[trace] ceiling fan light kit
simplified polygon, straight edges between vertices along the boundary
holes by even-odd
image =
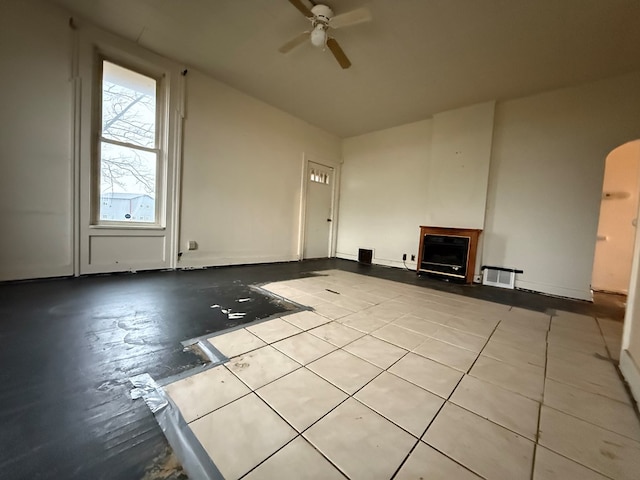
[[[327,37],[325,27],[319,23],[313,30],[310,35],[310,39],[312,44],[317,47],[322,47],[325,45]]]
[[[313,30],[301,33],[278,48],[281,53],[287,53],[303,43],[309,38],[312,45],[319,47],[327,46],[340,66],[344,69],[351,67],[351,63],[335,38],[329,36],[327,31],[331,28],[334,29],[347,27],[372,20],[371,13],[368,8],[363,7],[335,16],[333,10],[326,5],[320,4],[315,4],[310,10],[302,0],[289,0],[289,2],[301,12],[312,24]]]

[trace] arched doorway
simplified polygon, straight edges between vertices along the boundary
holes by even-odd
[[[640,189],[640,139],[622,145],[612,150],[606,159],[596,247],[592,277],[592,290],[626,295],[628,292],[636,231],[638,204]]]

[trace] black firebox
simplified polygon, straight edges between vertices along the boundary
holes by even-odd
[[[423,240],[422,260],[420,266],[420,270],[437,275],[441,275],[455,279],[465,280],[467,272],[467,262],[469,254],[470,238],[465,236],[442,235],[426,234]]]

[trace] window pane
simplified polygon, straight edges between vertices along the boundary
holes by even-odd
[[[113,145],[103,142],[101,146],[100,169],[100,204],[99,219],[104,220],[130,222],[155,222],[156,174],[156,163],[157,157],[155,153],[143,151],[132,148]]]
[[[102,94],[102,137],[126,143],[152,148],[156,148],[156,81],[151,78],[124,68],[104,60],[103,65]]]

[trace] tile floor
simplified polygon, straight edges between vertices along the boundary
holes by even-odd
[[[225,479],[524,479],[545,480],[640,479],[640,423],[610,357],[617,360],[622,323],[562,312],[553,316],[332,269],[317,276],[265,285],[265,290],[314,308],[209,338],[209,342],[231,360],[222,365],[164,387]]]

